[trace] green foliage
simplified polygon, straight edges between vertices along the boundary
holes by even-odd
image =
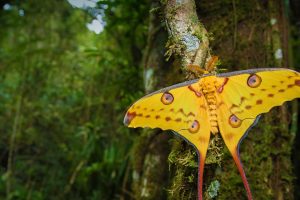
[[[100,0],[97,9],[103,10],[106,29],[98,35],[88,31],[84,25],[93,18],[85,11],[73,8],[65,1],[31,1],[8,1],[12,6],[10,10],[0,10],[0,146],[0,199],[22,200],[29,199],[41,200],[48,199],[102,199],[134,199],[130,186],[134,178],[129,162],[130,155],[136,159],[136,169],[143,170],[143,165],[151,162],[154,157],[143,160],[142,156],[145,152],[130,152],[132,144],[146,145],[138,140],[132,130],[123,128],[122,122],[126,107],[143,94],[142,69],[140,65],[148,31],[149,0],[123,0],[114,1]],[[214,36],[211,45],[212,51],[222,59],[222,67],[232,70],[261,66],[274,66],[275,61],[271,58],[273,47],[267,41],[271,40],[267,1],[247,1],[218,0],[214,1],[196,1],[199,15],[209,32],[209,36]],[[275,195],[270,184],[280,180],[279,188],[284,188],[283,195],[287,195],[293,190],[291,183],[294,178],[291,173],[289,159],[292,139],[284,127],[274,124],[271,117],[264,119],[258,128],[253,129],[241,147],[242,161],[255,198],[262,199],[272,199]],[[209,181],[204,182],[204,193],[212,198],[221,199],[241,199],[245,193],[240,177],[228,151],[217,143],[212,143],[206,160],[205,175]],[[176,140],[172,151],[169,156],[172,185],[161,189],[167,191],[169,199],[196,199],[197,189],[197,156],[193,148]],[[291,47],[299,52],[298,32],[293,29],[294,39]],[[162,80],[178,78],[178,72],[174,70]],[[174,46],[166,55],[171,55],[182,47]],[[298,62],[300,54],[294,53]],[[24,16],[20,15],[20,10],[24,10]],[[278,167],[274,163],[285,163]],[[268,116],[277,116],[276,112]],[[160,7],[151,11],[156,12]]]
[[[97,35],[87,30],[85,24],[92,18],[82,10],[73,8],[65,1],[42,1],[32,0],[11,3],[13,10],[0,10],[0,67],[1,71],[0,80],[0,140],[1,160],[0,199],[112,199],[117,199],[121,196],[125,196],[124,192],[130,182],[127,163],[130,146],[134,140],[134,134],[129,134],[129,130],[122,127],[123,116],[127,106],[135,99],[142,95],[142,71],[139,65],[141,61],[141,53],[145,43],[147,12],[148,5],[139,1],[120,1],[113,3],[99,1],[99,8],[107,3],[105,11],[106,29],[101,34]],[[20,9],[24,10],[25,16],[18,15]]]

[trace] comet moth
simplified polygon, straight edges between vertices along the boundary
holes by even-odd
[[[196,148],[199,156],[198,161],[198,199],[202,200],[203,174],[205,160],[211,134],[221,134],[222,137],[235,162],[242,179],[249,200],[253,199],[249,185],[239,157],[239,145],[248,132],[258,121],[261,114],[266,113],[273,107],[281,105],[285,102],[300,97],[300,73],[289,69],[281,68],[259,68],[218,74],[212,69],[205,70],[202,76],[198,79],[193,80],[177,84],[160,90],[147,95],[134,103],[128,110],[124,119],[124,124],[132,128],[141,127],[159,128],[163,130],[171,130],[177,133],[184,138]]]

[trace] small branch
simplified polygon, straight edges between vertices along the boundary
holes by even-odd
[[[16,106],[16,112],[14,120],[12,133],[10,138],[9,147],[8,159],[7,170],[6,192],[6,198],[9,199],[10,199],[11,188],[12,183],[13,167],[13,162],[15,147],[16,136],[19,131],[20,117],[22,100],[22,96],[20,94],[17,99]]]
[[[185,67],[189,65],[198,65],[204,69],[206,63],[211,57],[209,47],[209,41],[207,32],[203,25],[199,22],[196,10],[195,2],[192,0],[168,0],[166,4],[165,11],[166,24],[169,34],[169,41],[167,45],[169,48],[166,54],[169,58],[173,54],[179,55],[181,59],[182,65]]]
[[[65,187],[63,194],[65,195],[66,194],[70,191],[75,181],[78,174],[84,165],[86,164],[86,160],[84,159],[85,160],[81,160],[76,167],[71,176],[69,180],[69,184]]]

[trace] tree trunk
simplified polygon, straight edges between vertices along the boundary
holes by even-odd
[[[189,64],[196,64],[202,67],[210,57],[209,49],[221,58],[222,68],[226,68],[230,71],[263,67],[289,67],[288,25],[284,5],[280,2],[252,0],[246,1],[223,1],[219,0],[213,1],[205,0],[196,2],[186,0],[180,1],[170,0],[165,3],[165,17],[166,27],[169,33],[167,56],[171,62],[165,62],[164,51],[164,46],[167,41],[166,33],[161,26],[161,20],[159,16],[160,9],[151,12],[148,41],[148,47],[144,55],[145,77],[145,84],[146,92],[177,82],[174,77],[178,77],[179,70],[178,65],[185,67]],[[291,159],[291,152],[294,136],[289,128],[295,122],[290,119],[290,111],[297,116],[297,106],[293,105],[293,110],[287,106],[272,109],[270,113],[264,115],[259,124],[250,131],[249,135],[243,142],[240,149],[242,162],[253,194],[254,199],[293,199],[293,177]],[[163,134],[159,130],[151,131],[146,130],[142,135],[134,150],[134,192],[137,199],[165,199],[167,195],[169,199],[197,199],[197,157],[194,149],[184,141],[176,139],[170,152],[169,141],[170,137]],[[228,151],[218,135],[209,149],[204,175],[204,199],[246,199],[246,192],[236,167]],[[172,178],[168,178],[168,168],[167,157],[171,163]],[[198,17],[210,34],[200,25]],[[211,46],[208,46],[208,41],[206,37],[210,37]],[[161,7],[156,1],[154,8]],[[190,20],[191,24],[181,22]],[[215,187],[218,183],[221,187]]]
[[[160,130],[148,130],[143,130],[141,135],[133,148],[132,158],[133,170],[133,191],[135,199],[166,199],[169,180],[169,167],[167,162],[170,151],[170,134],[164,133]],[[171,66],[171,62],[166,62],[165,55],[165,46],[168,36],[161,23],[160,10],[157,10],[160,6],[159,0],[152,3],[152,10],[150,13],[149,28],[148,33],[147,46],[143,58],[142,64],[144,67],[144,76],[145,92],[148,93],[158,89],[162,87],[176,83],[176,77],[180,77],[175,67]]]

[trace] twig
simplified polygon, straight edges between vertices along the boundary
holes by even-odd
[[[15,145],[16,136],[19,130],[18,128],[20,121],[20,113],[21,109],[22,95],[20,95],[17,97],[16,108],[16,114],[14,120],[12,133],[10,138],[9,147],[8,157],[7,172],[6,191],[6,199],[10,199],[11,186],[12,182],[13,166],[13,159],[14,155]]]
[[[77,175],[82,168],[86,162],[86,160],[81,160],[76,167],[71,176],[69,180],[69,184],[66,186],[63,194],[67,194],[70,190],[76,179]]]

